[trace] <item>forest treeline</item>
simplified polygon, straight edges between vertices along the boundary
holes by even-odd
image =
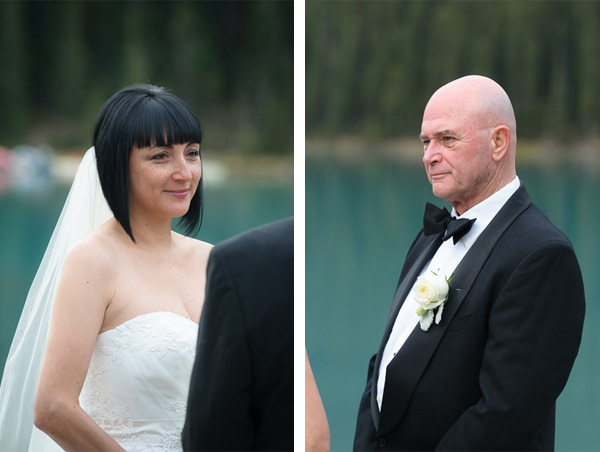
[[[289,1],[215,1],[207,2],[185,1],[2,1],[0,7],[0,145],[9,146],[25,141],[47,140],[57,148],[81,147],[88,144],[94,118],[104,101],[118,89],[134,83],[151,83],[168,88],[186,100],[202,121],[208,146],[245,152],[283,153],[293,151],[293,4]]]
[[[466,74],[480,74],[492,77],[504,87],[512,99],[519,127],[519,137],[561,140],[594,138],[598,136],[600,117],[600,1],[309,1],[306,6],[306,127],[308,136],[329,137],[344,134],[377,139],[404,136],[418,136],[424,106],[433,92],[443,84]]]

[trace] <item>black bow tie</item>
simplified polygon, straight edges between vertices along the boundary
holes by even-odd
[[[442,239],[444,241],[452,237],[455,244],[468,233],[476,219],[456,219],[456,217],[451,216],[446,207],[442,209],[434,205],[427,202],[423,221],[424,227],[424,233],[426,236],[440,233],[446,231],[446,233]]]

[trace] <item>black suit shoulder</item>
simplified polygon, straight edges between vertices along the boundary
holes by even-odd
[[[211,254],[209,262],[209,274],[214,266],[219,265],[227,271],[231,280],[237,291],[242,304],[262,304],[266,305],[286,299],[292,306],[293,296],[293,219],[289,218],[255,228],[224,241],[216,245]]]
[[[521,237],[522,243],[529,243],[534,246],[546,242],[553,241],[562,242],[572,248],[571,242],[565,234],[549,220],[543,212],[533,203],[516,219],[512,228],[508,228],[517,232]]]
[[[576,260],[573,247],[569,239],[558,227],[554,225],[536,205],[532,204],[523,211],[505,231],[498,241],[490,257],[496,267],[512,270],[522,263],[532,252],[543,256],[555,253],[566,253],[573,256],[577,270],[579,270]]]
[[[290,218],[254,228],[217,244],[211,254],[211,260],[226,261],[232,270],[243,268],[244,272],[252,273],[264,271],[265,267],[272,268],[281,274],[285,274],[290,265],[280,268],[281,264],[293,262],[293,219]]]

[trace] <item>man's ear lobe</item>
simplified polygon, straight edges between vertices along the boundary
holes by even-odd
[[[491,145],[492,149],[492,158],[496,161],[501,160],[507,152],[511,136],[509,128],[506,126],[497,126],[493,132]]]

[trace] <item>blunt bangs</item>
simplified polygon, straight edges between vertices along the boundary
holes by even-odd
[[[169,93],[165,93],[160,99],[154,98],[148,100],[144,99],[132,106],[131,119],[129,130],[129,137],[132,147],[143,148],[153,146],[169,146],[187,143],[201,143],[202,138],[201,127],[197,118],[186,105]]]
[[[101,109],[93,129],[93,144],[95,148],[99,177],[104,196],[116,219],[135,244],[130,222],[129,215],[129,160],[132,149],[154,146],[169,146],[188,143],[202,143],[202,129],[197,117],[181,99],[159,87],[151,85],[135,85],[119,91],[110,98]],[[200,230],[203,214],[202,176],[187,213],[180,218],[179,225],[183,227],[185,235],[194,235]]]

